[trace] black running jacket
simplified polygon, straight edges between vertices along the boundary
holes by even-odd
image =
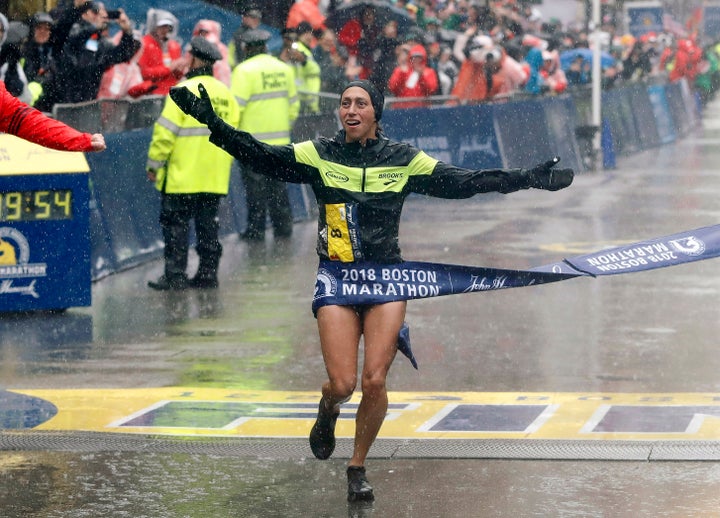
[[[411,193],[454,199],[468,198],[478,193],[494,192],[507,193],[529,188],[530,181],[524,169],[469,170],[441,162],[409,144],[390,140],[382,135],[362,146],[358,143],[346,143],[344,129],[333,138],[320,138],[288,145],[271,145],[260,142],[245,132],[236,130],[218,119],[210,122],[211,141],[231,154],[242,164],[252,164],[253,170],[277,180],[311,185],[316,197],[319,211],[317,252],[321,259],[347,262],[364,261],[395,263],[402,261],[398,240],[400,216],[405,198]]]

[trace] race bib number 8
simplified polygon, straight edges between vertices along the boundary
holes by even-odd
[[[355,227],[355,221],[353,207],[347,204],[329,204],[325,205],[326,221],[328,232],[327,242],[328,244],[328,255],[331,260],[335,260],[343,262],[351,262],[355,260],[355,254],[354,239],[357,235]]]

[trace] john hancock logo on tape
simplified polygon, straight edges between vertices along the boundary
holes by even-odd
[[[46,263],[29,263],[30,248],[27,240],[23,234],[14,228],[6,227],[0,227],[0,295],[13,294],[28,295],[39,299],[39,294],[35,290],[35,285],[37,278],[46,276],[47,267]],[[29,285],[26,281],[30,280]]]

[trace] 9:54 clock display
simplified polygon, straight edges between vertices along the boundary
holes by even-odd
[[[71,189],[55,189],[53,190],[29,190],[0,192],[0,222],[73,219],[73,194]]]

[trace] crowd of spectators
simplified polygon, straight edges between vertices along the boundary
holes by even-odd
[[[370,79],[383,91],[395,108],[425,106],[431,103],[465,104],[502,99],[516,95],[554,95],[592,83],[592,39],[582,24],[565,26],[557,19],[546,20],[534,4],[520,0],[475,3],[471,0],[386,0],[389,9],[368,6],[340,24],[338,14],[351,0],[328,2],[297,0],[291,7],[282,32],[283,45],[276,55],[293,69],[301,101],[301,114],[321,112],[323,94],[338,94],[349,79]],[[100,1],[74,0],[72,6],[61,11],[35,14],[30,20],[9,21],[0,14],[0,78],[12,94],[44,111],[51,111],[54,104],[82,102],[94,99],[163,95],[187,73],[188,51],[177,38],[180,21],[169,10],[149,9],[144,25],[130,20],[122,10],[108,12]],[[704,101],[712,97],[718,85],[718,49],[713,45],[702,46],[692,34],[648,33],[638,38],[618,32],[611,24],[604,24],[598,42],[602,50],[602,88],[664,74],[671,82],[685,78]],[[245,10],[240,27],[223,27],[215,20],[199,20],[191,33],[208,39],[217,45],[224,57],[214,67],[215,77],[229,85],[232,69],[244,59],[242,34],[263,24],[262,3]]]

